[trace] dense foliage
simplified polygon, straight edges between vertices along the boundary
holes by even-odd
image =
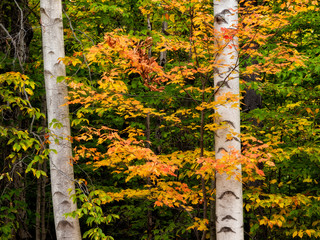
[[[230,102],[239,97],[230,94],[214,101],[214,95],[217,90],[213,83],[213,75],[216,70],[216,44],[217,34],[214,30],[213,6],[211,1],[201,0],[139,1],[69,0],[63,2],[66,58],[61,60],[67,65],[67,81],[69,85],[69,101],[77,192],[73,196],[78,202],[79,209],[70,215],[79,217],[84,239],[200,239],[204,232],[207,239],[214,239],[215,225],[214,207],[215,197],[215,172],[233,172],[235,164],[243,164],[243,178],[246,239],[315,239],[320,237],[320,200],[318,183],[320,179],[319,116],[320,34],[318,1],[304,0],[240,1],[240,23],[238,33],[226,29],[222,36],[227,42],[237,33],[240,41],[240,71],[243,91],[241,111],[242,129],[242,153],[236,152],[217,161],[214,157],[214,133],[228,123],[216,124],[216,105]],[[45,117],[45,106],[39,9],[39,0],[5,1],[0,2],[0,74],[1,112],[0,141],[2,152],[0,179],[0,239],[55,239],[47,164],[49,151]],[[166,62],[159,62],[166,52]],[[148,21],[152,23],[152,29],[148,28]]]

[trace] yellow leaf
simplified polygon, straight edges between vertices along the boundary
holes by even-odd
[[[318,220],[319,221],[314,221],[312,224],[313,227],[317,225],[317,223],[318,225],[320,221]]]
[[[309,237],[311,237],[311,231],[309,230],[304,231],[306,232]]]
[[[278,180],[274,179],[270,181],[270,184],[273,184],[277,182],[277,181]]]
[[[312,115],[312,110],[310,108],[306,108],[306,111],[310,114],[311,113]]]
[[[298,235],[301,239],[303,236],[303,231],[301,229],[298,234]]]
[[[237,102],[235,104],[234,102],[231,106],[231,108],[238,108],[239,106]]]
[[[297,237],[298,232],[296,231],[295,231],[292,236],[294,238],[296,235]]]
[[[308,176],[308,178],[303,180],[303,182],[311,183],[312,182],[312,178],[311,180]]]
[[[201,111],[205,109],[202,107],[198,106],[197,105],[196,110]]]
[[[170,20],[170,21],[174,23],[175,21],[175,17],[172,13],[172,16],[171,14],[169,18]]]
[[[29,88],[25,88],[25,90],[29,95],[33,95],[33,91]]]
[[[183,13],[186,11],[186,7],[185,6],[181,6],[179,10]]]
[[[247,211],[249,211],[251,207],[250,203],[249,205],[248,203],[245,208],[246,208]]]

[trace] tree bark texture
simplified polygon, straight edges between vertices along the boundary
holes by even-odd
[[[62,5],[61,0],[41,0],[40,5],[40,9],[42,29],[43,52],[44,64],[44,73],[46,89],[47,113],[48,121],[50,132],[50,141],[49,148],[53,149],[57,152],[50,152],[50,169],[52,196],[56,234],[58,240],[63,239],[70,239],[74,240],[81,239],[81,236],[78,218],[65,217],[64,214],[71,212],[76,210],[76,205],[70,198],[70,191],[74,193],[74,176],[72,162],[72,153],[70,137],[70,129],[69,110],[66,104],[67,90],[67,85],[63,82],[57,82],[57,76],[66,76],[64,63],[59,59],[65,57],[64,48],[63,28],[62,17]]]
[[[214,81],[217,91],[215,96],[216,100],[228,93],[239,95],[239,78],[238,39],[236,35],[238,21],[238,2],[235,0],[214,0],[215,31],[217,39],[216,44],[218,51],[216,62],[218,65],[214,75]],[[242,188],[242,184],[236,176],[241,176],[241,167],[239,164],[231,177],[225,173],[221,174],[217,173],[216,180],[216,234],[217,240],[244,240],[243,225],[243,211]],[[232,151],[236,151],[240,153],[241,149],[240,138],[240,118],[239,99],[235,102],[231,102],[224,104],[218,105],[216,111],[218,115],[217,122],[225,127],[216,132],[215,141],[215,150],[217,160],[221,159],[227,153],[231,162],[235,157]],[[238,107],[231,107],[236,103]]]
[[[159,56],[160,61],[160,65],[163,67],[164,67],[167,61],[167,51],[165,50],[166,51],[161,51],[160,54],[160,58]],[[162,23],[162,27],[161,32],[166,35],[168,35],[167,31],[168,27],[168,23],[167,21],[163,21]]]

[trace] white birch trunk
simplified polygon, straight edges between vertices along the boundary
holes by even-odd
[[[215,86],[220,88],[214,97],[217,98],[229,92],[233,94],[239,94],[238,41],[236,35],[232,39],[222,38],[223,29],[236,29],[238,24],[238,2],[235,0],[214,0],[215,29],[217,36],[217,40],[216,47],[221,49],[217,57],[216,62],[218,66],[214,75]],[[243,223],[243,211],[242,188],[242,183],[234,177],[237,174],[241,174],[241,166],[237,166],[237,169],[229,180],[227,174],[217,174],[216,179],[216,232],[217,240],[244,240]],[[224,124],[226,128],[217,131],[215,139],[215,146],[216,158],[219,159],[225,154],[231,152],[231,150],[241,151],[240,136],[240,109],[230,107],[234,102],[218,106],[216,111],[220,115],[217,119],[218,123]],[[231,131],[236,133],[231,140],[227,140],[227,136]],[[239,104],[239,100],[236,102]]]
[[[46,91],[48,121],[50,132],[50,149],[54,149],[58,153],[50,152],[50,170],[53,206],[56,234],[57,240],[65,239],[80,240],[81,236],[79,222],[78,218],[65,217],[64,214],[76,210],[76,205],[70,198],[69,189],[73,192],[75,188],[74,183],[74,176],[72,162],[71,163],[72,152],[70,138],[70,129],[69,110],[67,104],[65,106],[67,94],[67,85],[63,82],[57,83],[57,77],[66,75],[64,64],[59,59],[65,57],[64,46],[62,14],[62,5],[61,0],[41,0],[40,5],[42,32],[44,67],[44,72]],[[55,127],[51,123],[55,118],[62,126],[61,128]]]
[[[167,51],[165,50],[166,51],[161,51],[160,54],[160,58],[159,56],[160,61],[160,65],[163,67],[164,67],[167,61]],[[167,21],[163,21],[162,23],[162,27],[161,31],[163,34],[167,34],[166,33],[168,27],[168,23]]]

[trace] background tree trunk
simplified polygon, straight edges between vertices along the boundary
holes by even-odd
[[[165,67],[165,65],[167,61],[167,51],[165,50],[166,51],[161,51],[160,54],[159,58],[160,60],[160,65],[163,67]],[[162,27],[161,32],[166,35],[168,35],[167,30],[168,26],[168,22],[167,21],[163,21],[162,23]]]
[[[67,94],[67,85],[63,82],[57,82],[57,76],[66,76],[64,63],[59,59],[65,57],[64,48],[63,28],[62,19],[62,7],[61,0],[41,0],[40,7],[42,30],[44,69],[44,73],[46,89],[47,109],[47,113],[50,132],[50,149],[54,149],[56,153],[52,151],[50,154],[50,169],[52,196],[56,234],[58,240],[63,239],[70,239],[74,240],[81,239],[81,236],[78,218],[65,217],[64,214],[71,212],[76,210],[76,205],[70,198],[70,191],[74,193],[74,181],[72,161],[72,153],[70,137],[70,131],[69,112],[68,105],[65,105]]]
[[[226,1],[214,0],[215,29],[217,36],[217,41],[216,46],[219,50],[216,62],[219,65],[214,75],[215,86],[219,88],[215,96],[216,100],[227,93],[230,93],[239,95],[239,75],[238,40],[236,35],[232,35],[225,33],[230,31],[235,33],[238,25],[238,2],[234,0],[224,0]],[[235,178],[236,173],[241,175],[241,166],[237,166],[236,172],[228,180],[228,175],[224,173],[222,174],[217,173],[216,180],[216,230],[217,240],[244,240],[243,227],[243,211],[242,188],[242,182]],[[215,139],[215,150],[217,159],[221,159],[224,154],[230,154],[230,162],[234,156],[231,151],[241,151],[240,136],[240,117],[239,100],[237,100],[237,108],[231,107],[235,102],[225,104],[217,106],[217,112],[219,116],[217,122],[227,127],[217,131]],[[226,136],[232,132],[234,132],[231,139]],[[228,36],[222,36],[223,34]]]
[[[45,210],[47,205],[46,202],[46,186],[48,179],[48,178],[44,176],[39,176],[41,177],[37,179],[37,192],[36,213],[36,240],[45,240],[47,231],[46,228],[46,222],[45,215],[46,217],[46,212]],[[45,116],[47,116],[46,112],[46,100],[45,95],[41,95],[41,112],[45,114]],[[47,173],[47,163],[45,160],[43,163],[39,162],[38,165],[38,169],[43,171]],[[44,117],[40,124],[44,127],[45,130],[46,126],[46,120]],[[43,149],[47,148],[46,147],[43,142]]]

